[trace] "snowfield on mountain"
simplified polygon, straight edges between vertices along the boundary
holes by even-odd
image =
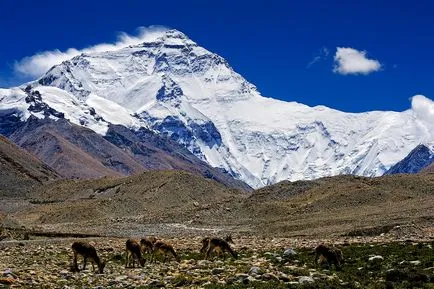
[[[346,113],[323,106],[310,107],[296,102],[286,102],[262,96],[255,87],[233,70],[223,58],[201,47],[177,30],[168,30],[143,43],[112,51],[81,54],[52,68],[38,80],[24,84],[20,88],[0,89],[0,119],[9,120],[16,118],[24,122],[31,114],[40,118],[49,117],[55,119],[62,116],[73,123],[89,128],[102,135],[106,133],[110,123],[122,125],[134,130],[145,127],[167,136],[186,147],[198,157],[213,166],[220,168],[253,187],[257,188],[284,180],[303,180],[343,174],[353,174],[367,176],[380,176],[420,144],[434,141],[434,124],[424,120],[413,108],[403,112],[379,111],[360,113]]]

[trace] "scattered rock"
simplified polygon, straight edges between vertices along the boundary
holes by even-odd
[[[299,284],[315,283],[313,282],[315,282],[313,278],[310,276],[300,276],[298,279]]]
[[[266,273],[262,275],[261,278],[262,280],[267,281],[277,281],[280,279],[277,276],[271,273]]]
[[[372,256],[368,258],[368,261],[372,262],[373,261],[381,261],[385,259],[383,257],[379,255],[374,255],[376,256]]]
[[[198,266],[203,268],[204,267],[209,267],[212,263],[211,261],[207,260],[199,260],[197,264]]]
[[[221,274],[221,273],[225,272],[225,269],[223,268],[213,268],[212,270],[212,274],[215,275]]]
[[[11,269],[6,269],[3,273],[3,277],[15,279],[17,278],[17,275],[13,273]]]
[[[282,272],[279,272],[278,276],[279,280],[283,281],[284,282],[289,282],[291,280],[288,275]]]
[[[291,258],[295,256],[297,254],[295,250],[291,248],[286,249],[283,253],[283,256],[287,259]]]
[[[263,274],[263,270],[261,268],[257,267],[253,266],[255,267],[251,267],[249,271],[249,275],[259,275]]]
[[[151,287],[164,287],[165,285],[164,283],[158,280],[151,280],[147,285]]]

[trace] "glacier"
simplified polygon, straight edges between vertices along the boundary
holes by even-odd
[[[109,123],[122,125],[134,130],[144,127],[166,136],[185,146],[199,158],[256,188],[285,180],[296,181],[343,174],[352,174],[366,176],[380,176],[404,157],[419,144],[434,141],[434,124],[422,119],[411,109],[402,112],[378,111],[359,113],[346,113],[323,106],[310,107],[296,102],[287,102],[262,96],[255,86],[234,71],[224,58],[201,47],[178,30],[168,30],[142,43],[104,52],[83,53],[53,67],[37,80],[24,84],[20,88],[0,89],[0,119],[9,120],[14,117],[24,120],[30,116],[57,118],[55,114],[32,111],[27,95],[37,91],[40,96],[39,100],[75,124],[87,127],[102,135],[106,134]]]

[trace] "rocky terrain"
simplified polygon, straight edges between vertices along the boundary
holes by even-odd
[[[341,270],[322,262],[315,264],[313,249],[319,242],[332,242],[328,239],[316,240],[277,238],[264,238],[235,236],[233,247],[238,253],[238,259],[228,256],[223,257],[213,256],[207,261],[199,253],[201,237],[191,237],[165,238],[174,246],[181,258],[180,263],[170,258],[165,262],[161,255],[153,264],[148,260],[143,268],[124,268],[124,253],[125,239],[101,238],[87,240],[94,244],[99,254],[107,263],[103,274],[94,273],[89,262],[87,269],[78,273],[71,272],[72,256],[71,245],[74,239],[51,240],[37,239],[26,241],[1,243],[0,268],[1,272],[0,287],[15,288],[154,288],[158,287],[173,288],[434,288],[433,241],[428,242],[421,240],[391,242],[386,236],[375,238],[355,238],[337,239],[333,241],[343,252],[345,262]]]

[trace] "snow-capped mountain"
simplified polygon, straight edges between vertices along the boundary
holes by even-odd
[[[186,147],[197,156],[214,167],[219,167],[255,188],[285,180],[309,179],[340,174],[354,174],[368,176],[379,176],[404,157],[419,143],[433,140],[433,125],[419,120],[414,111],[390,112],[345,113],[322,106],[311,107],[295,102],[285,102],[261,96],[255,87],[233,70],[223,58],[199,46],[182,33],[175,30],[167,30],[153,39],[140,44],[112,51],[82,54],[53,67],[37,81],[24,85],[20,89],[0,90],[0,114],[5,122],[15,118],[25,119],[31,114],[43,117],[57,118],[53,113],[46,112],[49,106],[72,122],[89,128],[103,135],[107,132],[108,124],[120,124],[132,129],[146,127],[168,136]],[[35,102],[44,103],[48,106],[38,105],[28,97],[36,91],[40,94]]]
[[[425,168],[434,163],[434,144],[420,144],[409,153],[405,158],[394,165],[385,173],[387,174],[410,173],[417,173],[421,171]]]

